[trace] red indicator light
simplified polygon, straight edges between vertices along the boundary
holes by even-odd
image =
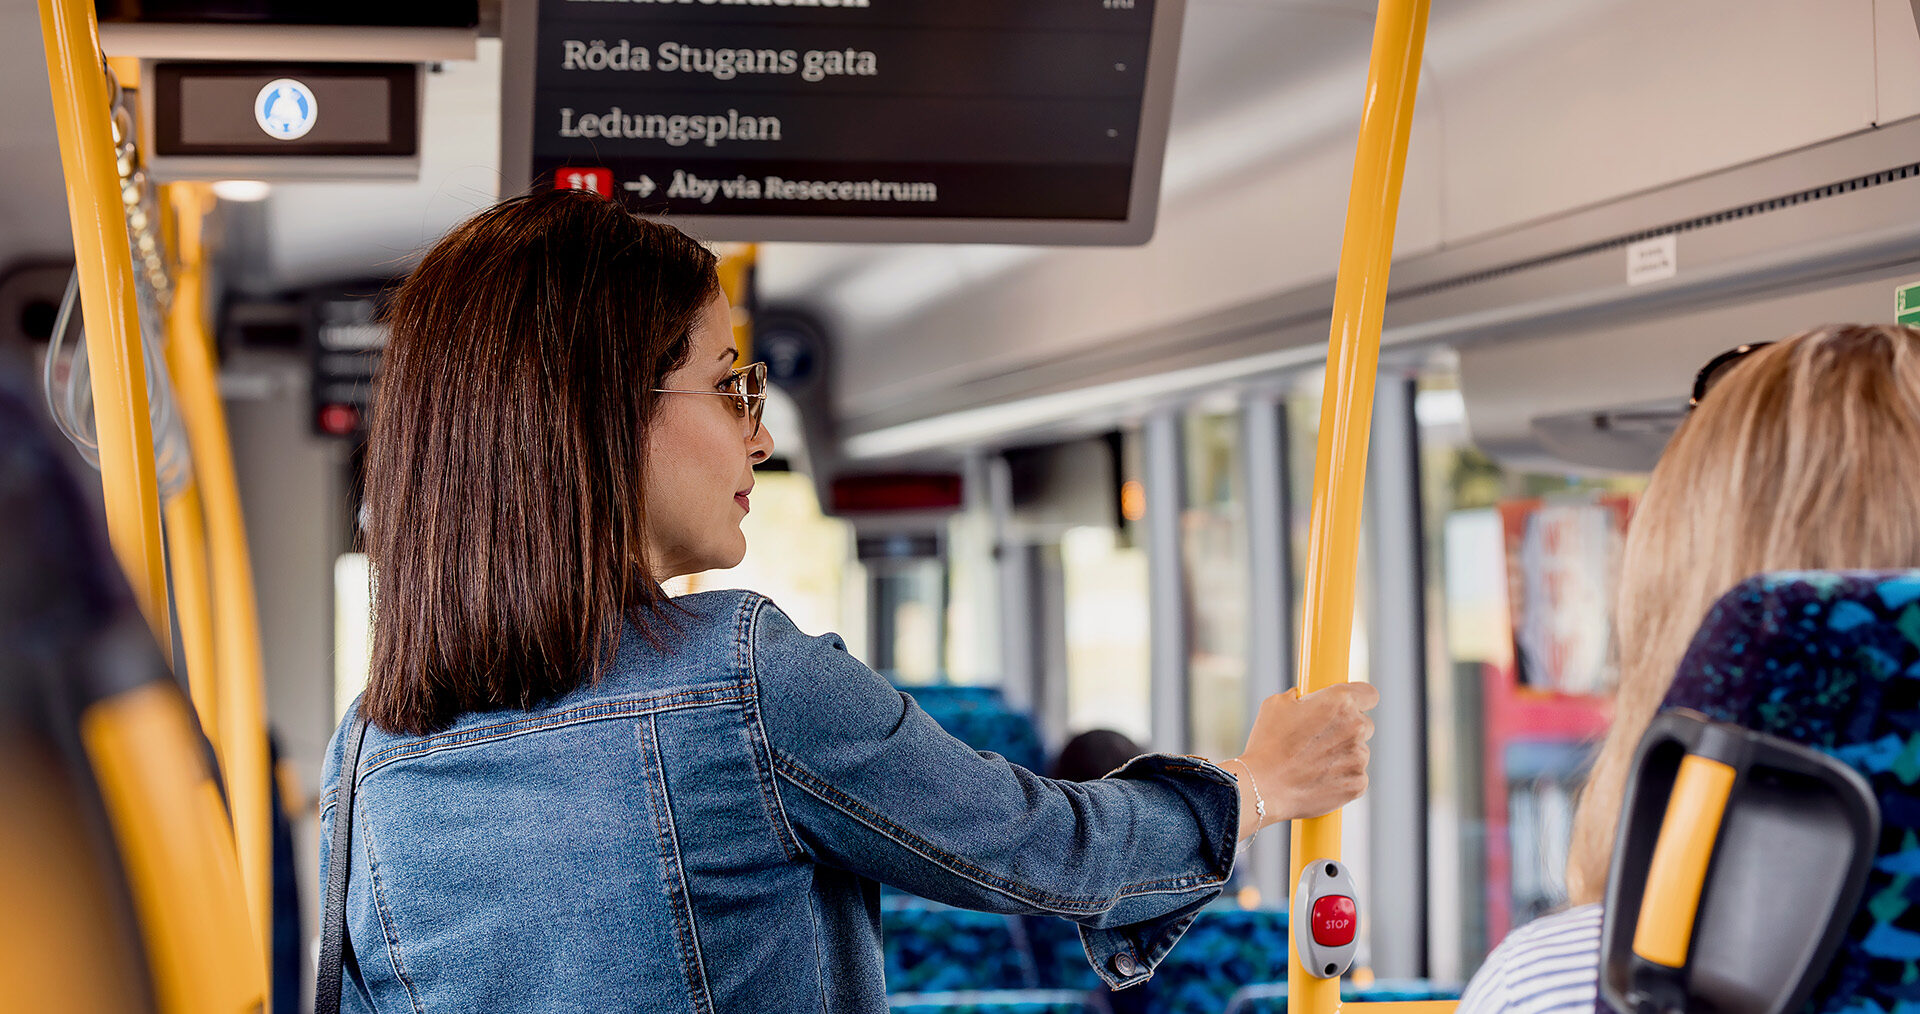
[[[359,426],[360,414],[355,407],[343,404],[328,404],[320,408],[318,415],[319,428],[325,433],[344,436],[352,434]]]
[[[571,189],[592,191],[602,196],[610,196],[612,187],[612,174],[609,169],[596,167],[565,167],[556,170],[554,176],[554,189],[561,190]]]
[[[1327,947],[1341,947],[1353,942],[1357,926],[1357,906],[1351,897],[1335,895],[1317,899],[1312,906],[1310,922],[1313,939],[1317,944]]]

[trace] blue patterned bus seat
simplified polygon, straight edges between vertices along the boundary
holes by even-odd
[[[1059,990],[975,990],[939,992],[897,993],[889,996],[890,1014],[1110,1014],[1101,996],[1082,992]]]
[[[1342,1002],[1390,1002],[1459,1000],[1462,986],[1432,983],[1424,980],[1384,980],[1377,980],[1364,988],[1342,982],[1340,993]],[[1287,984],[1283,982],[1258,984],[1242,988],[1231,997],[1223,1014],[1287,1014]]]
[[[1221,907],[1203,909],[1151,978],[1135,988],[1144,992],[1142,1008],[1155,1014],[1218,1014],[1237,990],[1251,984],[1285,981],[1288,968],[1288,913],[1276,910]]]
[[[1002,688],[996,685],[968,685],[944,684],[912,685],[896,684],[901,689],[913,695],[923,708],[967,704],[1009,710]]]
[[[950,733],[977,751],[994,753],[1031,771],[1045,772],[1046,758],[1041,739],[1031,718],[1007,707],[996,688],[931,686],[905,688],[928,714]]]
[[[1086,956],[1077,924],[1065,919],[1047,916],[1022,917],[1021,921],[1035,957],[1040,986],[1044,988],[1079,990],[1098,990],[1103,984]]]
[[[1762,575],[1743,581],[1713,604],[1682,661],[1662,707],[1688,708],[1716,721],[1734,723],[1821,750],[1853,766],[1870,782],[1882,812],[1881,840],[1862,903],[1839,950],[1805,1010],[1835,1014],[1883,1014],[1920,1009],[1920,851],[1920,571],[1862,572],[1786,572]]]
[[[884,898],[881,912],[886,983],[890,992],[923,993],[939,991],[1029,989],[1038,985],[1034,961],[1017,917],[959,909],[904,896]]]

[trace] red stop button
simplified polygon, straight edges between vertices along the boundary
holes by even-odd
[[[1353,898],[1345,896],[1333,895],[1320,898],[1314,902],[1310,915],[1311,930],[1314,941],[1321,946],[1338,947],[1350,944],[1354,941],[1357,923],[1357,909]]]

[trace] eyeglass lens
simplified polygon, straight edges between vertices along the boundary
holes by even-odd
[[[739,408],[743,415],[753,421],[753,434],[757,436],[766,399],[765,395],[767,369],[765,363],[755,363],[741,369],[734,374],[731,386],[739,398]]]

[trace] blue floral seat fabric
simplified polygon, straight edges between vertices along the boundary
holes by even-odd
[[[961,704],[970,704],[1004,710],[1008,709],[1002,689],[997,685],[942,684],[902,685],[902,689],[913,695],[922,707],[931,711],[934,707]]]
[[[1038,985],[1034,962],[1017,917],[959,909],[902,896],[887,898],[881,912],[886,984],[890,993],[1031,989]]]
[[[1920,1009],[1920,853],[1920,571],[1893,572],[1784,572],[1747,579],[1713,605],[1680,665],[1663,707],[1692,709],[1713,720],[1734,723],[1826,752],[1854,767],[1869,781],[1882,812],[1881,840],[1862,903],[1839,950],[1805,1010],[1827,1014],[1889,1014]]]
[[[1461,995],[1460,987],[1434,983],[1424,980],[1378,980],[1366,987],[1358,987],[1343,982],[1340,992],[1342,1002],[1390,1002],[1458,1000]],[[1236,992],[1225,1008],[1225,1014],[1286,1014],[1288,994],[1286,982],[1248,986]]]
[[[996,990],[940,992],[889,995],[890,1014],[1108,1014],[1098,995],[1070,991],[1049,990]]]
[[[1047,916],[1022,917],[1021,922],[1034,955],[1040,986],[1044,988],[1079,990],[1099,990],[1103,984],[1089,962],[1076,925],[1068,920]]]
[[[914,698],[917,704],[945,730],[975,750],[998,754],[1011,762],[1036,772],[1045,771],[1045,751],[1032,719],[1009,708],[999,687],[992,686],[938,684],[919,686],[901,686],[897,687]],[[905,893],[889,885],[882,885],[883,896],[901,896]]]
[[[1285,981],[1288,969],[1288,914],[1281,910],[1221,908],[1201,910],[1179,944],[1170,952],[1152,978],[1137,987],[1115,994],[1114,1006],[1122,1007],[1122,998],[1153,1014],[1219,1014],[1238,990],[1252,984]],[[1126,995],[1137,992],[1142,995],[1136,998]]]
[[[1045,750],[1033,722],[1028,716],[1012,710],[1006,705],[997,688],[946,686],[906,688],[923,710],[951,734],[975,750],[997,754],[1013,763],[1037,772],[1045,771]]]

